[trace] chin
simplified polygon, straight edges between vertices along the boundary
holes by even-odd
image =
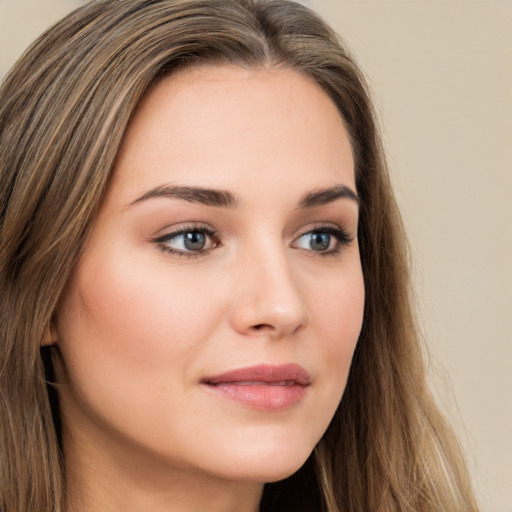
[[[276,446],[269,444],[265,446],[261,444],[253,445],[249,448],[239,450],[230,457],[226,454],[223,466],[222,471],[227,479],[248,482],[269,483],[279,481],[287,478],[299,470],[310,456],[314,446],[300,446],[283,442]]]

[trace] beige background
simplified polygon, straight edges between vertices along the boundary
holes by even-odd
[[[416,277],[426,335],[431,347],[433,382],[466,447],[475,484],[483,512],[512,512],[512,199],[512,1],[428,0],[303,0],[306,4],[318,10],[346,40],[370,78],[381,117],[396,190],[408,225],[417,264]],[[4,74],[23,49],[49,24],[82,2],[78,0],[0,0],[0,77]]]

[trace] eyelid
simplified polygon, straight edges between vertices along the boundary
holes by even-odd
[[[162,252],[189,258],[203,256],[209,253],[211,249],[221,246],[220,239],[217,232],[209,225],[202,223],[196,223],[192,222],[174,227],[172,230],[168,230],[165,234],[156,237],[151,240],[153,243],[157,244]],[[194,251],[190,250],[174,249],[165,243],[181,236],[191,232],[200,232],[206,234],[208,238],[212,241],[211,247]]]
[[[348,229],[335,223],[326,222],[322,222],[319,224],[308,225],[300,230],[299,234],[293,239],[296,240],[305,235],[311,233],[319,232],[323,232],[334,235],[334,236],[338,235],[343,236],[349,241],[353,241],[355,237]]]
[[[312,249],[308,249],[297,247],[295,248],[305,251],[311,255],[317,257],[326,257],[338,255],[343,248],[344,247],[352,243],[356,237],[350,233],[350,231],[337,224],[324,222],[319,225],[307,226],[301,230],[301,232],[292,240],[292,245],[306,235],[314,233],[325,233],[335,237],[337,244],[335,248],[324,251],[316,251]]]

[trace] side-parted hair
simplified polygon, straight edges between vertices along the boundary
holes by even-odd
[[[407,245],[400,216],[392,194],[372,106],[362,73],[344,45],[317,15],[301,5],[282,0],[96,0],[76,10],[40,37],[14,67],[0,88],[0,511],[5,512],[65,512],[65,479],[56,394],[51,385],[52,364],[41,343],[106,192],[119,146],[135,110],[148,89],[164,77],[187,66],[229,63],[246,67],[292,68],[314,80],[336,104],[348,130],[355,159],[357,192],[361,201],[358,233],[366,293],[364,318],[345,393],[328,430],[304,466],[289,479],[265,485],[261,511],[394,512],[472,512],[477,510],[458,443],[436,408],[426,384],[425,369],[411,301]]]

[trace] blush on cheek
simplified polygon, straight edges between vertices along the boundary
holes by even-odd
[[[148,265],[139,265],[140,271],[126,272],[122,265],[110,264],[107,272],[92,272],[90,268],[78,273],[69,302],[71,311],[73,338],[79,338],[88,345],[88,351],[98,350],[98,357],[105,357],[107,353],[128,365],[135,371],[140,371],[144,367],[172,367],[178,354],[187,353],[192,360],[196,349],[217,325],[222,316],[220,310],[220,301],[211,294],[204,294],[204,285],[199,286],[188,277],[172,274],[172,279],[158,273]]]
[[[350,367],[353,355],[362,327],[364,307],[364,290],[362,278],[356,283],[350,285],[350,293],[346,293],[346,290],[342,290],[336,295],[330,297],[331,300],[325,302],[322,309],[325,315],[323,321],[325,325],[323,338],[327,360],[336,365],[340,371],[340,375],[348,375],[348,371]],[[337,296],[339,300],[335,300]]]

